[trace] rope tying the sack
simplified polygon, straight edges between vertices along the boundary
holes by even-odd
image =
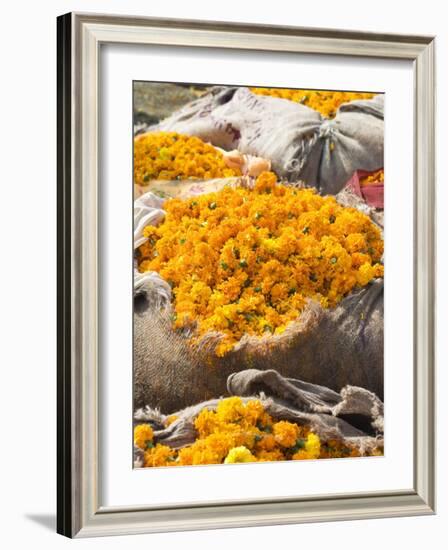
[[[333,137],[335,131],[334,126],[333,120],[324,120],[321,125],[319,129],[319,138],[322,139],[327,139]]]

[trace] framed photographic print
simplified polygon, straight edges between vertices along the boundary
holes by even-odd
[[[314,29],[71,13],[58,18],[58,533],[75,537],[429,514],[435,511],[434,418],[434,38]]]

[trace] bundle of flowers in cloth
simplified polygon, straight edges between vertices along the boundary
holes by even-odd
[[[382,395],[382,258],[383,244],[380,229],[368,216],[354,208],[344,207],[333,197],[320,197],[313,190],[278,184],[273,173],[262,173],[252,187],[225,187],[220,191],[182,200],[164,200],[149,193],[139,200],[147,200],[147,215],[138,215],[135,238],[136,265],[134,322],[135,328],[135,400],[138,406],[150,403],[167,411],[223,394],[227,376],[234,371],[254,367],[265,369],[276,363],[282,373],[326,384],[329,379],[337,390],[348,383],[364,386]]]
[[[242,153],[269,159],[275,172],[280,177],[293,181],[303,180],[307,185],[314,186],[323,194],[339,192],[355,170],[362,169],[370,171],[379,169],[384,165],[383,158],[384,127],[383,112],[384,101],[382,95],[341,104],[332,120],[304,104],[277,97],[255,93],[244,87],[216,87],[200,98],[188,104],[150,129],[160,131],[172,131],[199,137],[205,141],[229,151],[235,149]]]
[[[261,396],[243,397],[237,396],[204,402],[167,416],[149,407],[136,411],[134,433],[134,462],[136,467],[175,466],[189,465],[317,459],[383,455],[383,404],[375,395],[360,388],[347,387],[339,394],[328,389],[296,380],[286,379],[273,370],[263,371],[250,370],[230,376],[228,383],[231,392],[246,394],[256,388],[265,390]],[[363,426],[356,426],[343,418],[357,418],[358,425],[362,420]]]

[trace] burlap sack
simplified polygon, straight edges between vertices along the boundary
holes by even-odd
[[[384,420],[383,422],[384,409],[382,401],[373,393],[355,386],[346,386],[338,393],[326,387],[307,383],[301,380],[282,376],[275,370],[262,371],[252,369],[237,373],[231,374],[227,381],[228,394],[241,396],[244,402],[250,399],[259,399],[268,413],[277,420],[285,420],[307,426],[323,440],[336,439],[358,448],[361,454],[368,454],[374,448],[383,444]],[[134,423],[148,422],[152,425],[156,442],[178,449],[193,443],[197,436],[193,421],[203,408],[215,410],[220,399],[212,399],[175,412],[177,419],[166,428],[167,416],[152,407],[148,406],[138,409],[134,415]],[[142,467],[142,451],[134,448],[135,467]]]
[[[379,95],[370,100],[355,101],[341,105],[334,120],[324,119],[318,112],[303,105],[288,100],[254,94],[246,87],[216,87],[200,98],[186,105],[148,130],[174,131],[185,134],[198,136],[205,141],[227,150],[237,149],[241,152],[270,159],[273,169],[278,175],[291,181],[303,180],[307,185],[314,186],[324,194],[337,194],[357,169],[376,170],[383,166],[384,121],[383,116],[383,96]]]
[[[376,280],[363,289],[348,296],[334,309],[326,310],[314,303],[310,303],[297,322],[291,324],[283,334],[258,338],[245,337],[236,347],[223,358],[217,358],[213,351],[213,334],[207,344],[194,349],[190,344],[188,335],[172,331],[171,305],[167,299],[162,308],[154,307],[160,304],[160,285],[164,282],[156,276],[143,282],[134,294],[134,407],[150,406],[159,408],[167,414],[186,406],[227,394],[227,379],[230,374],[252,368],[262,370],[268,370],[274,368],[284,376],[322,385],[338,391],[347,384],[363,387],[383,397],[383,280]]]

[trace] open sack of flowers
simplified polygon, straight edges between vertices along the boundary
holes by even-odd
[[[193,196],[169,199],[148,192],[136,200],[135,214],[134,367],[134,405],[158,407],[166,414],[187,406],[225,395],[229,375],[249,369],[267,370],[275,368],[285,376],[323,385],[338,391],[348,384],[365,388],[383,397],[383,267],[381,263],[383,248],[381,230],[365,213],[344,204],[356,204],[356,197],[345,194],[336,197],[321,197],[312,190],[277,181],[273,172],[263,172],[257,179],[236,177],[231,181],[214,179],[212,192],[204,181],[201,194],[196,187]],[[187,185],[201,185],[190,181]]]
[[[196,137],[229,151],[235,148],[242,153],[269,159],[276,174],[291,181],[303,180],[307,185],[315,186],[322,194],[337,194],[357,169],[371,171],[383,167],[384,117],[384,100],[382,95],[348,93],[330,94],[316,91],[263,89],[239,87],[215,87],[200,98],[186,105],[156,125],[148,128],[152,131],[176,132]]]

